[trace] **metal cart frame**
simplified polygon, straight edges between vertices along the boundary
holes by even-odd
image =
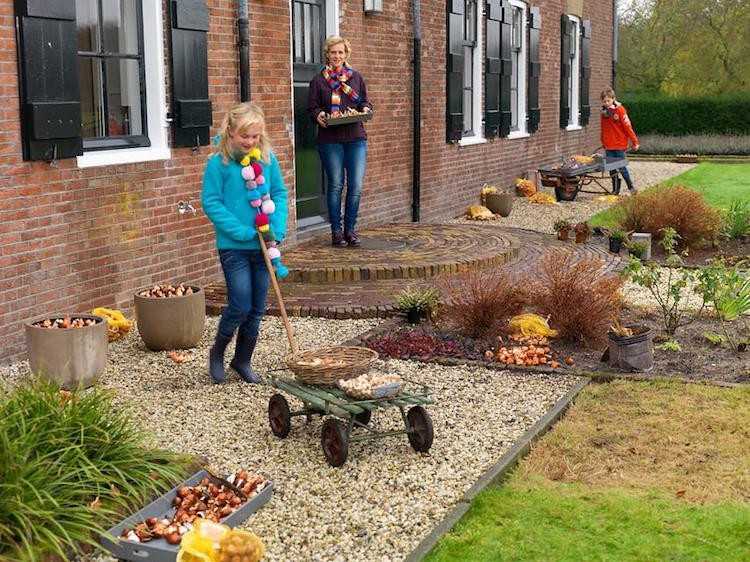
[[[594,193],[619,194],[622,180],[619,173],[612,176],[612,172],[627,166],[627,158],[610,158],[602,157],[598,161],[588,165],[582,165],[572,169],[544,167],[539,169],[542,185],[554,188],[557,201],[574,201],[579,192],[588,193]],[[599,191],[591,191],[583,188],[594,184],[599,187]],[[604,179],[611,185],[614,180],[614,189],[609,189],[601,183]]]

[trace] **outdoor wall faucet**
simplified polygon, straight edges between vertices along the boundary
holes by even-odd
[[[195,215],[197,211],[191,204],[189,200],[187,201],[182,201],[182,200],[177,203],[177,210],[179,214],[183,215],[187,213],[191,213]]]

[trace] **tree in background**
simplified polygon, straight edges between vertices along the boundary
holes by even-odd
[[[746,0],[632,0],[620,8],[619,58],[617,67],[618,91],[629,92],[658,93],[677,96],[696,96],[750,91],[750,2]]]

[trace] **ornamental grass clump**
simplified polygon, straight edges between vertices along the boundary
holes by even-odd
[[[443,278],[438,282],[442,297],[441,307],[436,320],[441,327],[455,331],[464,336],[476,339],[482,339],[494,336],[502,331],[511,317],[521,312],[526,301],[526,293],[522,285],[506,273],[471,271],[464,274]]]
[[[529,277],[528,282],[529,306],[541,315],[549,318],[550,325],[559,331],[560,337],[565,340],[593,345],[605,342],[608,328],[618,317],[621,306],[620,289],[623,283],[618,277],[604,272],[604,262],[597,259],[589,259],[579,260],[572,251],[552,251],[543,256],[537,273]]]
[[[723,233],[725,237],[732,239],[739,239],[745,237],[750,236],[750,202],[741,200],[736,200],[731,202],[729,207],[724,215]]]
[[[187,457],[147,447],[145,434],[138,428],[130,414],[114,403],[111,393],[98,388],[87,391],[67,392],[48,382],[36,381],[10,391],[0,398],[0,561],[42,560],[54,554],[66,560],[84,545],[99,549],[98,536],[118,518],[140,508],[149,499],[167,490],[186,475],[190,461]]]
[[[665,229],[672,228],[679,237],[680,244],[686,247],[694,247],[703,242],[710,242],[716,239],[721,232],[723,222],[720,212],[709,205],[700,193],[682,186],[672,186],[640,192],[620,203],[622,211],[621,228],[627,231],[651,233],[654,238],[659,238]]]

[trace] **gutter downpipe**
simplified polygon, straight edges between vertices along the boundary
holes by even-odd
[[[240,102],[245,102],[250,101],[250,72],[249,51],[250,47],[249,26],[249,13],[248,0],[238,0],[238,17],[237,21],[238,29],[239,59]]]
[[[421,19],[420,0],[412,0],[413,8],[413,156],[412,179],[412,222],[420,222],[421,174]]]
[[[619,37],[619,16],[617,6],[618,8],[618,0],[613,0],[613,35],[611,81],[611,87],[617,92],[616,81],[616,66],[618,59]]]

